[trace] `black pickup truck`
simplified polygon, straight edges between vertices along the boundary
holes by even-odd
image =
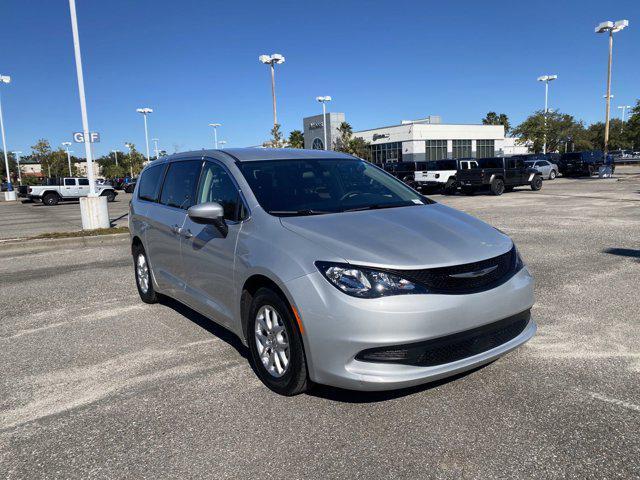
[[[472,195],[477,191],[487,187],[493,195],[500,195],[506,191],[512,191],[514,187],[528,185],[535,191],[542,189],[542,176],[537,170],[526,166],[524,160],[516,157],[511,158],[492,157],[477,159],[478,167],[465,170],[459,170],[456,175],[462,191],[465,195]]]

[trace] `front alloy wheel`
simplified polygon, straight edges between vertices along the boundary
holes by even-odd
[[[272,290],[267,288],[260,288],[253,296],[248,313],[247,334],[247,341],[249,345],[251,365],[262,382],[273,391],[282,395],[290,396],[304,392],[309,385],[306,362],[302,338],[291,308],[283,297]]]
[[[290,356],[289,343],[286,330],[282,320],[275,308],[270,305],[265,305],[260,308],[256,317],[255,326],[255,339],[257,350],[263,365],[269,374],[276,378],[282,377],[287,371],[290,361]]]

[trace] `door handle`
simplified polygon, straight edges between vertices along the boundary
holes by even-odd
[[[185,230],[182,234],[184,237],[184,238],[188,239],[193,237],[193,235],[190,229]]]
[[[172,233],[178,235],[181,233],[181,229],[179,225],[175,224],[177,225],[173,225],[170,229]]]

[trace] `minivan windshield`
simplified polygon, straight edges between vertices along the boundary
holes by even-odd
[[[351,211],[423,205],[433,202],[415,192],[389,174],[367,162],[356,159],[297,159],[295,160],[280,160],[241,162],[239,167],[263,209],[272,215],[283,216],[311,215]]]

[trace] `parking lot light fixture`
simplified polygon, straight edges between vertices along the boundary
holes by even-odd
[[[15,200],[15,193],[8,193],[13,191],[13,187],[11,181],[9,166],[8,155],[7,151],[3,118],[2,110],[1,97],[0,98],[0,128],[2,137],[3,147],[3,151],[5,163],[6,172],[7,180],[7,194],[6,196],[7,200]],[[3,84],[9,84],[11,81],[11,77],[7,75],[0,75],[0,86]]]
[[[323,115],[323,119],[324,141],[324,150],[328,150],[327,141],[327,132],[326,109],[326,103],[332,100],[332,96],[319,96],[315,98],[318,102],[322,103]]]
[[[279,65],[285,63],[285,57],[280,54],[276,53],[271,55],[259,55],[259,61],[264,64],[270,65],[271,78],[272,88],[272,93],[274,128],[277,124],[276,93],[275,92],[275,65],[278,64]]]
[[[20,155],[24,152],[20,151],[14,151],[10,152],[16,157],[17,168],[18,172],[18,179],[20,186],[22,183],[21,175],[20,160]]]
[[[219,127],[223,125],[220,123],[210,123],[209,126],[213,128],[214,132],[214,148],[217,149],[219,149],[218,148],[217,127]]]
[[[67,154],[68,162],[69,175],[70,177],[73,176],[72,173],[71,160],[69,147],[71,146],[71,142],[63,142],[62,144],[65,148]]]
[[[133,145],[129,143],[125,143],[125,148],[126,146],[129,150],[130,168],[130,177],[133,178],[133,162],[132,151]]]
[[[613,34],[625,29],[629,24],[628,20],[623,19],[615,22],[609,21],[602,22],[595,27],[595,33],[609,33],[609,53],[608,58],[607,81],[606,106],[605,111],[605,127],[604,150],[604,154],[606,155],[608,151],[610,119],[610,114],[611,84],[612,62],[613,40]]]
[[[144,108],[140,108],[136,109],[137,112],[143,115],[144,121],[145,136],[146,148],[146,152],[147,162],[151,161],[150,160],[150,155],[149,142],[148,133],[147,116],[149,113],[153,113],[153,109],[146,107],[142,107]]]
[[[154,143],[154,150],[156,158],[157,161],[159,157],[159,152],[158,145],[159,139],[157,138],[153,138],[152,140]]]
[[[546,136],[547,124],[548,102],[548,90],[549,82],[554,80],[558,78],[557,75],[545,75],[538,77],[538,81],[545,83],[545,96],[544,119],[544,130],[543,134],[544,138],[543,143],[543,154],[546,154]]]
[[[224,148],[224,145],[228,142],[225,140],[221,140],[217,143],[222,147],[220,148]]]
[[[624,125],[626,116],[626,112],[627,110],[632,108],[632,106],[628,105],[620,105],[622,106],[618,106],[617,108],[622,110],[622,114],[621,121],[622,119],[621,132],[622,132],[624,128]]]

